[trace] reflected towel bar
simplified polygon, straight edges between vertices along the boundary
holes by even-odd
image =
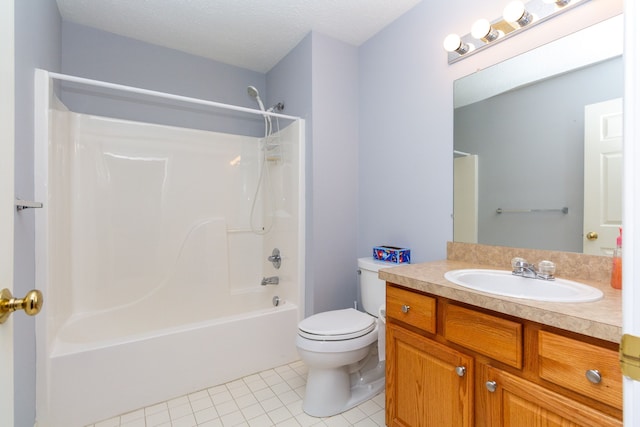
[[[457,150],[454,150],[454,155],[467,156],[471,156],[472,154],[470,153]]]
[[[498,214],[507,213],[522,213],[545,212],[562,212],[563,214],[567,214],[568,212],[568,207],[562,207],[564,208],[556,209],[506,209],[500,208],[496,209],[496,213]]]

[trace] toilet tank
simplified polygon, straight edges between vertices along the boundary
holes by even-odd
[[[384,305],[386,293],[385,287],[386,283],[378,278],[378,270],[382,268],[394,267],[395,265],[388,262],[377,261],[372,258],[358,258],[359,281],[360,293],[363,307],[365,311],[372,315],[377,317],[380,306]]]

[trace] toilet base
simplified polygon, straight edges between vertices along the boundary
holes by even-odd
[[[314,417],[326,417],[335,415],[346,411],[373,397],[385,389],[385,361],[378,361],[377,352],[373,351],[360,369],[350,372],[350,365],[339,369],[310,369],[308,373],[307,384],[302,410],[307,414]]]

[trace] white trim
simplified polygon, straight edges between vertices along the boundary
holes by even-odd
[[[625,0],[624,5],[625,30],[624,43],[624,72],[625,76],[623,160],[624,169],[623,244],[623,288],[622,292],[623,308],[623,333],[640,336],[640,311],[636,309],[640,304],[640,277],[635,266],[640,267],[640,251],[635,247],[640,245],[640,227],[635,227],[640,210],[640,172],[636,172],[640,160],[640,106],[640,32],[637,25],[640,20],[640,9],[637,0]],[[624,378],[624,426],[636,426],[640,424],[640,408],[637,404],[640,400],[640,382]]]
[[[297,303],[299,308],[298,313],[298,322],[306,317],[305,293],[306,261],[306,243],[307,239],[306,208],[306,167],[300,167],[306,164],[306,123],[304,119],[299,119],[299,130],[298,141],[303,142],[299,144],[298,151],[299,172],[298,181],[298,258],[299,262],[298,269],[298,273],[299,295]]]
[[[15,117],[15,26],[14,21],[15,11],[14,0],[5,1],[0,0],[0,67],[0,237],[0,289],[5,288],[13,290],[13,272],[14,256],[13,252],[15,203],[14,198],[14,187]],[[13,347],[14,329],[12,316],[4,324],[0,325],[0,412],[3,425],[14,425],[15,400],[14,391],[14,351]]]
[[[35,230],[48,230],[48,216],[47,212],[49,204],[47,187],[44,183],[48,183],[48,153],[47,146],[49,142],[49,98],[51,90],[51,80],[45,70],[36,69],[34,81],[34,199],[43,202],[43,207],[39,215],[35,215]],[[36,421],[44,414],[48,414],[49,399],[47,391],[47,383],[43,373],[48,372],[47,365],[48,353],[42,349],[47,349],[47,338],[48,304],[44,304],[40,313],[35,319],[36,350]],[[41,290],[45,296],[51,295],[46,278],[49,270],[49,265],[39,266],[38,263],[47,263],[46,252],[48,245],[48,234],[44,232],[36,232],[34,237],[35,241],[35,287]]]
[[[623,53],[623,15],[617,15],[608,19],[570,34],[487,68],[482,69],[463,78],[455,81],[455,91],[454,108],[459,108],[520,87],[619,56]],[[530,64],[544,63],[545,67],[531,67]],[[488,78],[488,75],[494,76],[499,74],[500,78]]]

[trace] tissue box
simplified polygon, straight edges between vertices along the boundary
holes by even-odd
[[[410,249],[396,247],[390,246],[377,246],[373,248],[373,257],[374,259],[398,264],[403,263],[410,263]]]

